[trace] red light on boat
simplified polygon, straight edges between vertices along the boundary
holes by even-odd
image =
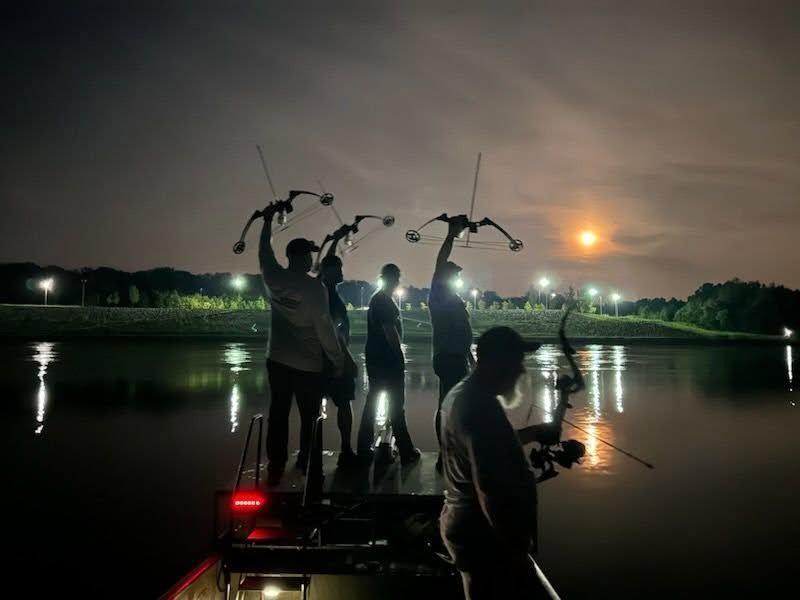
[[[238,490],[233,495],[231,501],[231,507],[234,512],[241,513],[251,513],[259,511],[266,504],[266,497],[260,490]]]

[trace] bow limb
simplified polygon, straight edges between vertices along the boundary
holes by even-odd
[[[509,247],[512,251],[517,252],[523,248],[523,244],[521,240],[512,237],[508,231],[488,217],[478,222],[478,226],[484,226],[488,225],[493,227],[509,240]]]

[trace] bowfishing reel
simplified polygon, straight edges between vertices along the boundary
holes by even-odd
[[[573,464],[581,464],[581,459],[586,455],[586,449],[584,444],[578,440],[571,439],[560,442],[554,445],[544,445],[539,448],[533,448],[530,453],[530,461],[535,470],[542,472],[537,477],[537,482],[542,482],[555,477],[559,474],[555,467],[556,463],[564,468],[571,469]]]

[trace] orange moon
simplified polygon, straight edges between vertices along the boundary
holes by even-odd
[[[593,231],[587,230],[580,233],[579,239],[580,237],[580,242],[584,247],[588,248],[592,246],[596,243],[597,239],[596,235]]]

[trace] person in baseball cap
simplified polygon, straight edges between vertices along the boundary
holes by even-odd
[[[294,238],[286,245],[286,255],[289,262],[289,269],[298,271],[306,274],[311,268],[313,264],[313,258],[312,253],[319,251],[319,248],[313,241],[302,238]]]
[[[500,401],[513,395],[519,378],[525,372],[524,357],[539,347],[538,343],[524,340],[516,331],[507,327],[495,327],[482,334],[477,343],[477,362],[474,371],[448,393],[441,407],[441,451],[445,483],[445,502],[440,518],[440,527],[443,541],[461,574],[466,599],[474,600],[501,597],[537,598],[546,597],[528,557],[536,539],[537,523],[536,475],[523,448],[524,443],[553,440],[554,426],[548,424],[532,425],[517,431],[513,428]]]
[[[343,374],[346,358],[329,311],[328,295],[324,286],[316,277],[308,276],[313,264],[312,253],[319,250],[313,241],[302,238],[292,239],[285,248],[289,267],[283,267],[276,258],[272,243],[272,221],[280,206],[272,202],[263,211],[264,223],[260,237],[259,260],[271,307],[270,316],[271,325],[267,353],[267,369],[269,376],[270,398],[266,443],[268,463],[267,468],[267,485],[276,485],[283,475],[288,458],[289,416],[293,400],[298,404],[301,424],[300,444],[297,467],[321,482],[321,447],[312,448],[313,427],[319,411],[324,391],[324,385],[329,369],[335,377]]]
[[[462,267],[449,259],[452,252],[455,241],[470,224],[466,215],[457,215],[448,220],[448,232],[437,255],[428,301],[432,332],[432,359],[433,369],[439,381],[439,389],[437,407],[434,417],[434,426],[437,439],[441,446],[440,433],[441,405],[448,392],[468,374],[470,366],[475,363],[471,351],[473,336],[469,315],[464,301],[459,294],[460,275]],[[435,468],[441,473],[442,465],[440,454]]]

